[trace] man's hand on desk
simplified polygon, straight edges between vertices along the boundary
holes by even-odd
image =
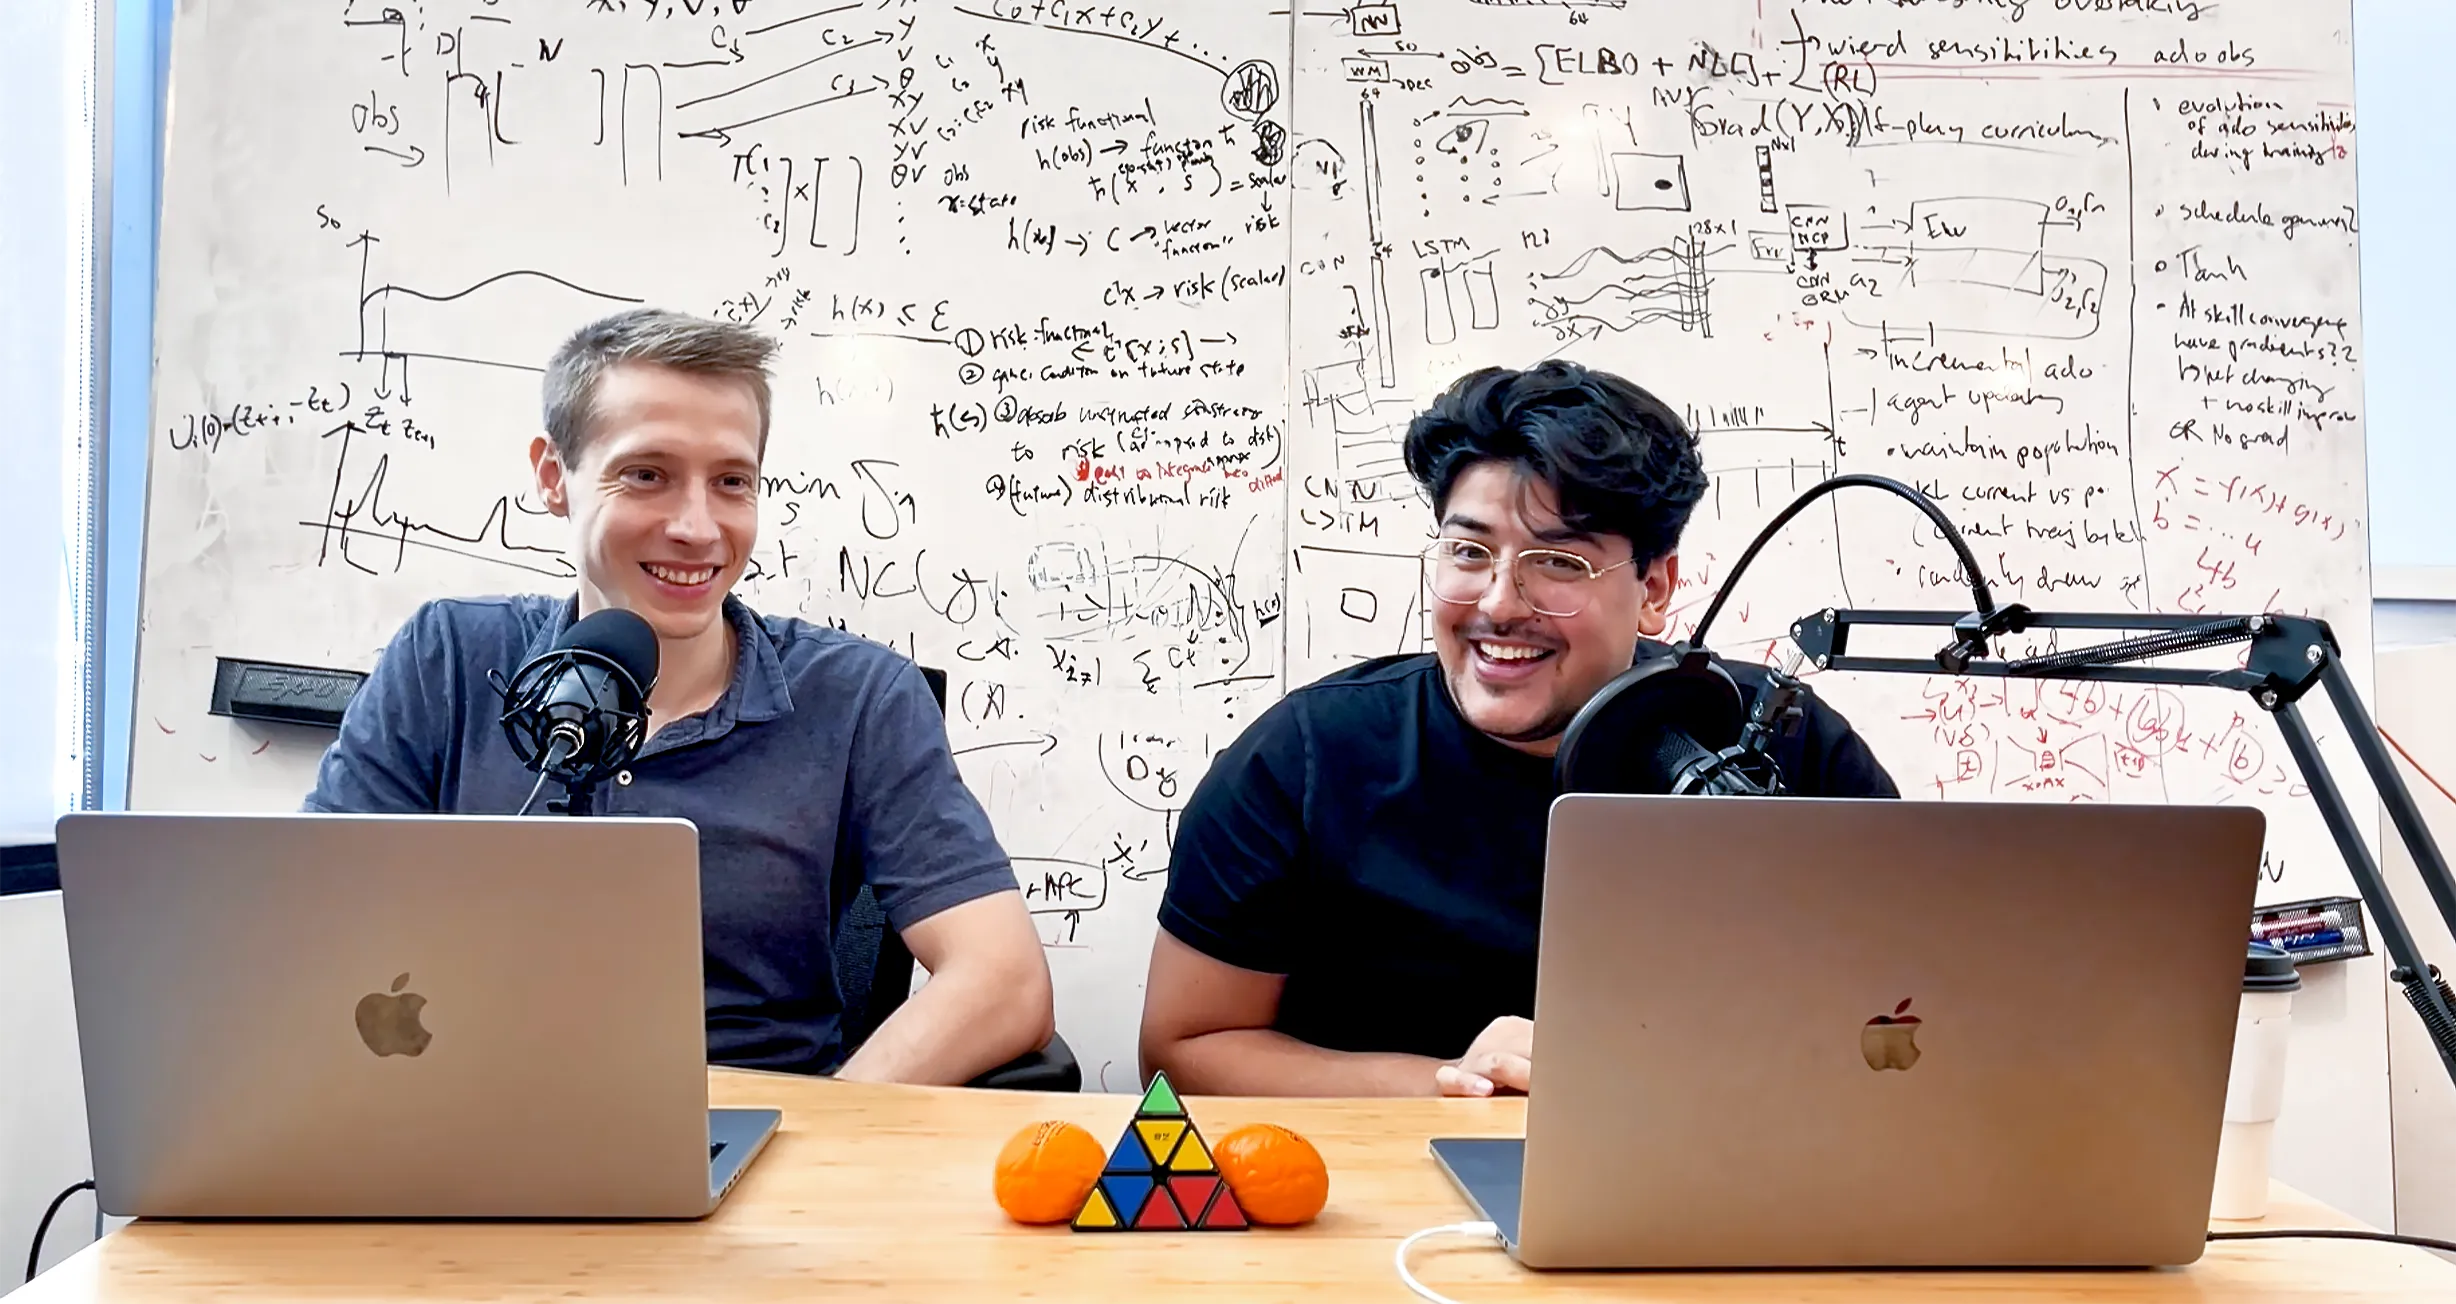
[[[1501,1092],[1527,1093],[1531,1086],[1532,1020],[1507,1015],[1492,1022],[1457,1061],[1441,1064],[1435,1071],[1435,1082],[1441,1094],[1453,1096],[1488,1096]]]

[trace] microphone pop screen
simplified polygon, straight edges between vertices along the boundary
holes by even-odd
[[[609,608],[584,618],[569,627],[554,645],[553,651],[575,651],[595,653],[626,673],[643,694],[656,681],[659,663],[659,648],[655,632],[645,619],[627,610]]]
[[[1740,742],[1748,714],[1737,683],[1703,649],[1675,648],[1669,653],[1640,663],[1611,680],[1582,707],[1565,730],[1555,756],[1555,776],[1561,792],[1656,795],[1693,792],[1748,796],[1763,789],[1715,763]]]

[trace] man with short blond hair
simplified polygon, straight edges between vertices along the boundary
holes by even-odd
[[[770,428],[772,341],[745,328],[644,308],[585,325],[556,351],[543,381],[544,430],[528,448],[537,496],[550,513],[570,521],[577,593],[429,601],[400,629],[350,708],[305,806],[314,811],[514,813],[534,783],[502,737],[489,671],[507,677],[582,617],[613,607],[639,614],[657,634],[659,659],[643,750],[596,798],[600,814],[689,818],[700,830],[708,1046],[711,1061],[882,1080],[959,1083],[1044,1045],[1053,1032],[1050,976],[1009,862],[954,766],[941,715],[917,666],[883,646],[791,617],[757,615],[731,593],[756,544],[759,472]],[[846,905],[865,882],[930,980],[847,1059],[831,938]]]

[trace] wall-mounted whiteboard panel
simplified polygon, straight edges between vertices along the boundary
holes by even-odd
[[[2367,682],[2368,599],[2350,32],[2343,4],[1694,4],[1409,4],[1298,16],[1289,679],[1298,683],[1355,655],[1416,646],[1425,616],[1409,557],[1430,525],[1398,461],[1407,417],[1452,377],[1476,366],[1570,355],[1655,386],[1701,430],[1712,486],[1683,547],[1684,616],[1693,621],[1768,516],[1835,472],[1879,472],[1924,489],[1965,529],[1996,598],[2061,611],[2306,612],[2330,619]],[[2271,722],[2248,700],[2211,691],[1832,675],[1815,680],[1870,738],[1907,793],[1934,798],[2260,803],[2272,816],[2266,900],[2351,891],[2350,881]],[[1754,564],[1710,635],[1718,649],[1780,658],[1790,621],[1827,606],[1967,608],[1971,599],[1948,547],[1905,503],[1858,490],[1804,515]],[[2369,960],[2313,972],[2301,1008],[2281,1171],[2376,1217],[2389,1216],[2381,974]],[[2157,934],[2118,902],[2078,901],[2048,927]],[[1942,639],[1856,640],[1854,652],[1925,657]],[[2322,705],[2313,719],[2349,779],[2360,772]]]
[[[564,531],[528,494],[527,443],[539,427],[538,372],[563,334],[593,316],[648,302],[750,324],[783,340],[759,545],[740,591],[754,606],[847,625],[952,673],[948,721],[962,767],[1017,862],[1091,1076],[1128,1084],[1141,969],[1167,859],[1168,823],[1209,756],[1279,690],[1285,400],[1287,25],[1256,6],[1168,5],[1138,16],[990,3],[391,3],[188,3],[178,16],[164,229],[159,392],[133,800],[154,806],[293,805],[310,781],[319,738],[272,737],[205,715],[215,654],[363,667],[417,602],[442,593],[569,589]]]
[[[1431,522],[1396,458],[1407,417],[1463,370],[1569,355],[1658,390],[1701,431],[1713,485],[1683,550],[1682,618],[1692,621],[1755,529],[1797,493],[1836,471],[1879,471],[1926,489],[1964,526],[1998,597],[2062,611],[2303,611],[2327,618],[2366,670],[2368,618],[2350,32],[2344,3],[1934,3],[1405,0],[1303,9],[1183,0],[1097,7],[1042,0],[410,0],[287,6],[188,0],[176,33],[134,800],[153,806],[290,805],[307,784],[318,744],[205,715],[215,654],[363,666],[416,602],[441,593],[567,588],[562,533],[525,492],[539,365],[583,318],[642,301],[744,320],[785,340],[752,603],[844,624],[952,672],[949,730],[1022,875],[1057,974],[1061,1024],[1101,1084],[1124,1087],[1173,816],[1215,752],[1281,691],[1359,658],[1421,647],[1427,627],[1413,557]],[[2257,802],[2273,816],[2266,898],[2350,890],[2275,731],[2252,704],[2215,693],[1820,676],[1911,793],[1925,798]],[[1901,503],[1855,492],[1804,516],[1747,577],[1712,638],[1731,655],[1779,657],[1789,621],[1824,606],[1960,606],[1969,600],[1946,547]],[[2315,974],[2303,1005],[2281,1171],[2370,1218],[2388,1217],[2384,1008],[2375,961]],[[2040,926],[2156,931],[2108,901]]]

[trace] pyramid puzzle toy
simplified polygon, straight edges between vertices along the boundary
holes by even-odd
[[[1250,1226],[1214,1163],[1208,1147],[1163,1073],[1156,1075],[1122,1136],[1111,1150],[1105,1170],[1071,1225],[1075,1231],[1245,1230]]]

